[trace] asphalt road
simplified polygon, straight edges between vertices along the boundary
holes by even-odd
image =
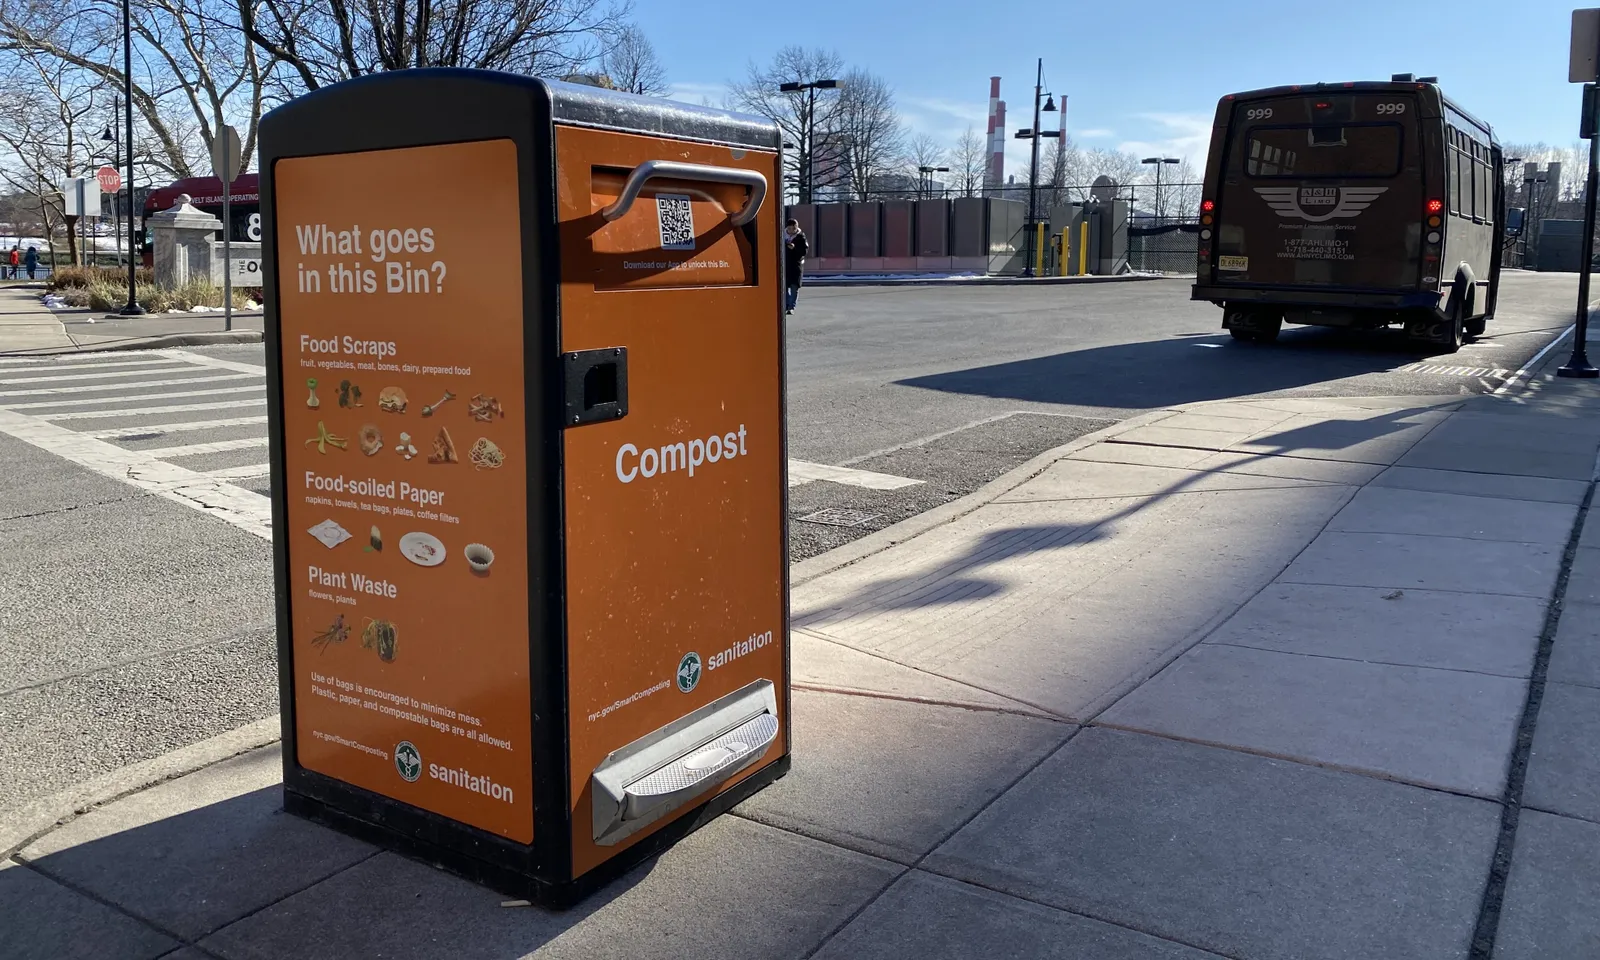
[[[269,543],[256,534],[39,448],[46,437],[70,451],[74,436],[89,436],[261,494],[267,487],[261,346],[193,349],[183,356],[126,353],[21,365],[0,359],[0,555],[0,779],[0,815],[26,801],[271,714],[276,708]],[[1493,390],[1571,322],[1574,276],[1508,275],[1498,316],[1486,337],[1449,358],[1419,355],[1399,336],[1289,329],[1275,346],[1234,344],[1220,328],[1217,308],[1189,302],[1183,280],[1029,288],[823,288],[806,290],[789,327],[790,455],[803,464],[866,471],[791,487],[791,551],[797,560],[965,494],[1038,453],[1130,415],[1175,403],[1257,395],[1452,395]]]

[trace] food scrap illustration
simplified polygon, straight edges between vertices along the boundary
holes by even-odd
[[[309,408],[315,409],[320,407],[320,401],[315,392],[318,385],[317,378],[309,378],[306,382],[309,390],[309,395],[305,405]]]
[[[430,534],[418,531],[404,534],[398,543],[401,554],[419,566],[436,567],[446,559],[446,549],[442,541]]]
[[[434,404],[422,407],[421,414],[424,418],[430,417],[446,402],[455,398],[454,394],[447,390],[442,398]]]
[[[330,643],[341,643],[348,639],[350,628],[346,625],[344,615],[340,614],[324,632],[313,637],[310,642],[321,651],[325,650]]]
[[[333,435],[327,429],[324,421],[318,421],[318,436],[305,441],[306,446],[316,444],[319,453],[325,455],[329,446],[347,450],[347,439]]]
[[[353,384],[348,380],[342,380],[339,386],[339,406],[345,408],[358,408],[364,406],[361,402],[362,391],[359,386]]]
[[[331,518],[309,528],[308,532],[330,549],[335,547],[351,537],[350,533]]]
[[[408,404],[408,399],[404,390],[396,386],[382,388],[379,395],[378,402],[380,410],[390,413],[402,414],[406,411]]]
[[[381,431],[375,424],[364,424],[358,432],[358,446],[366,456],[373,456],[383,448],[383,439]]]
[[[370,528],[369,540],[369,544],[364,552],[381,552],[383,548],[382,534],[378,526],[374,525]]]
[[[362,633],[362,649],[375,649],[380,659],[386,662],[394,662],[397,643],[397,630],[395,624],[390,621],[369,619]]]
[[[395,449],[404,459],[409,460],[416,456],[419,451],[412,443],[412,438],[410,434],[406,432],[401,432],[399,436],[399,441]]]
[[[497,469],[504,463],[504,455],[498,446],[486,438],[479,437],[468,453],[469,462],[477,469]]]
[[[496,417],[504,418],[505,414],[502,406],[496,398],[485,394],[479,393],[469,399],[468,414],[474,420],[480,422],[490,422]]]
[[[447,429],[441,428],[433,442],[431,451],[427,461],[431,463],[446,463],[453,464],[459,462],[457,451]]]

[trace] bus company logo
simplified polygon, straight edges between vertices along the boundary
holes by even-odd
[[[680,661],[676,674],[675,680],[677,688],[683,693],[690,693],[695,689],[702,675],[702,663],[700,655],[692,651],[685,654]]]
[[[1331,187],[1255,187],[1256,193],[1282,218],[1315,223],[1356,217],[1370,206],[1388,187]]]
[[[422,770],[422,763],[420,753],[410,741],[402,741],[396,745],[394,752],[394,762],[397,773],[408,782],[415,782],[420,778]]]

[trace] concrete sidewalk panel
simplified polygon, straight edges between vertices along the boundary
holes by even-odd
[[[1225,490],[1275,489],[1289,486],[1308,485],[1307,481],[1224,472],[1212,472],[1066,459],[1052,465],[1039,475],[997,499],[997,503],[1019,503],[1064,500],[1112,499],[1156,497]]]
[[[1533,450],[1521,445],[1506,443],[1491,443],[1488,438],[1469,436],[1450,435],[1426,438],[1397,461],[1397,466],[1473,473],[1477,472],[1581,481],[1589,480],[1593,472],[1595,457],[1594,445],[1586,441],[1570,441],[1551,449]],[[1509,435],[1501,434],[1502,441]]]
[[[1577,505],[1584,499],[1588,484],[1581,481],[1463,471],[1397,466],[1385,469],[1370,486],[1457,494],[1480,497],[1490,497]]]
[[[920,871],[914,871],[902,877],[816,954],[816,960],[969,960],[985,957],[1037,960],[1207,960],[1215,954]]]
[[[1546,685],[1529,757],[1523,802],[1525,806],[1600,823],[1600,708],[1600,691],[1590,687],[1553,682]]]
[[[1334,460],[1323,460],[1239,452],[1224,452],[1211,455],[1193,464],[1193,470],[1342,484],[1363,485],[1386,468],[1380,465]]]
[[[1546,601],[1525,597],[1494,596],[1413,589],[1397,592],[1381,588],[1279,583],[1266,588],[1207,638],[1207,642],[1268,650],[1410,666],[1442,668],[1525,678],[1530,675],[1545,614]]]
[[[1564,603],[1552,649],[1547,678],[1552,681],[1600,689],[1600,604],[1572,601]]]
[[[1244,424],[1240,429],[1218,430],[1180,429],[1168,427],[1167,420],[1160,423],[1143,426],[1119,435],[1116,440],[1121,443],[1165,446],[1216,451],[1225,449],[1257,431],[1258,427],[1253,424]]]
[[[1185,468],[1214,455],[1211,450],[1117,442],[1113,440],[1097,443],[1073,454],[1067,459],[1094,462],[1121,463],[1160,467]]]
[[[937,702],[1047,715],[1036,707],[863,652],[852,647],[795,629],[791,634],[791,666],[793,681],[797,687],[809,686]]]
[[[1469,403],[1452,420],[1452,428],[1490,434],[1519,433],[1532,429],[1536,435],[1546,437],[1557,435],[1586,438],[1600,444],[1600,423],[1583,411],[1571,407],[1546,404],[1516,406],[1500,403],[1494,406],[1475,406]]]
[[[1589,604],[1600,604],[1600,548],[1579,546],[1576,551],[1569,577],[1564,600],[1568,602],[1577,602]]]
[[[1283,582],[1354,586],[1416,588],[1548,598],[1553,588],[1563,552],[1561,547],[1403,534],[1350,533],[1330,531],[1318,536],[1280,577]]]
[[[1375,487],[1361,490],[1328,526],[1330,530],[1353,532],[1416,534],[1566,546],[1577,511],[1575,506]]]
[[[1590,515],[1586,520],[1584,527],[1580,534],[1579,543],[1580,547],[1600,548],[1600,516]]]
[[[1087,729],[925,860],[924,869],[1249,960],[1352,960],[1458,960],[1467,953],[1499,828],[1499,807],[1485,801],[1220,749],[1103,729]]]
[[[1530,453],[1562,453],[1586,447],[1591,457],[1600,441],[1600,432],[1592,424],[1584,425],[1584,421],[1555,417],[1550,410],[1511,416],[1482,416],[1464,412],[1453,417],[1431,435],[1430,440],[1437,445],[1455,444],[1493,449],[1499,451],[1524,451]]]
[[[1561,960],[1600,957],[1600,864],[1600,825],[1524,809],[1520,816],[1511,868],[1494,951],[1495,960]]]
[[[918,550],[879,555],[801,585],[793,591],[794,625],[869,652],[1042,707],[1073,720],[1123,684],[1142,677],[1175,646],[1191,641],[1273,579],[1352,494],[1349,487],[1311,484],[1278,489],[1200,493],[1147,500],[992,504],[917,539]]]
[[[919,859],[1078,728],[1061,722],[1000,713],[873,698],[796,691],[793,698],[794,768],[784,778],[738,806],[737,812],[754,820],[908,865]]]
[[[1526,680],[1460,671],[1398,666],[1204,643],[1109,709],[1101,720],[1110,725],[1385,776],[1422,785],[1490,798],[1501,797],[1527,689]]]
[[[110,907],[79,894],[29,868],[7,860],[0,860],[0,954],[9,960],[155,960],[178,946],[178,942]]]
[[[1300,415],[1254,434],[1232,446],[1230,450],[1315,459],[1349,461],[1383,465],[1391,464],[1436,427],[1446,414],[1435,411],[1406,408],[1364,417],[1330,417],[1324,414]]]
[[[510,958],[618,960],[733,960],[801,958],[887,886],[903,867],[726,815],[687,838],[665,854],[638,867],[567,912],[501,907],[504,896],[427,865],[386,853],[271,906],[201,942],[201,947],[228,960],[347,960],[358,957],[383,957],[395,960],[506,960]]]
[[[255,751],[109,804],[64,825],[27,847],[19,856],[42,871],[190,940],[196,939],[373,855],[373,847],[281,812],[281,753],[276,746]]]

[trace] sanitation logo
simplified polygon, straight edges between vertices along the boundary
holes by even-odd
[[[1356,217],[1389,188],[1381,187],[1256,187],[1255,191],[1281,218],[1315,222]]]
[[[699,654],[695,652],[689,652],[684,655],[680,662],[676,675],[676,684],[680,692],[688,693],[694,690],[700,679],[702,671],[702,663]]]
[[[394,761],[397,772],[406,782],[415,782],[420,778],[422,770],[422,763],[419,751],[410,741],[403,741],[396,745],[394,752]]]

